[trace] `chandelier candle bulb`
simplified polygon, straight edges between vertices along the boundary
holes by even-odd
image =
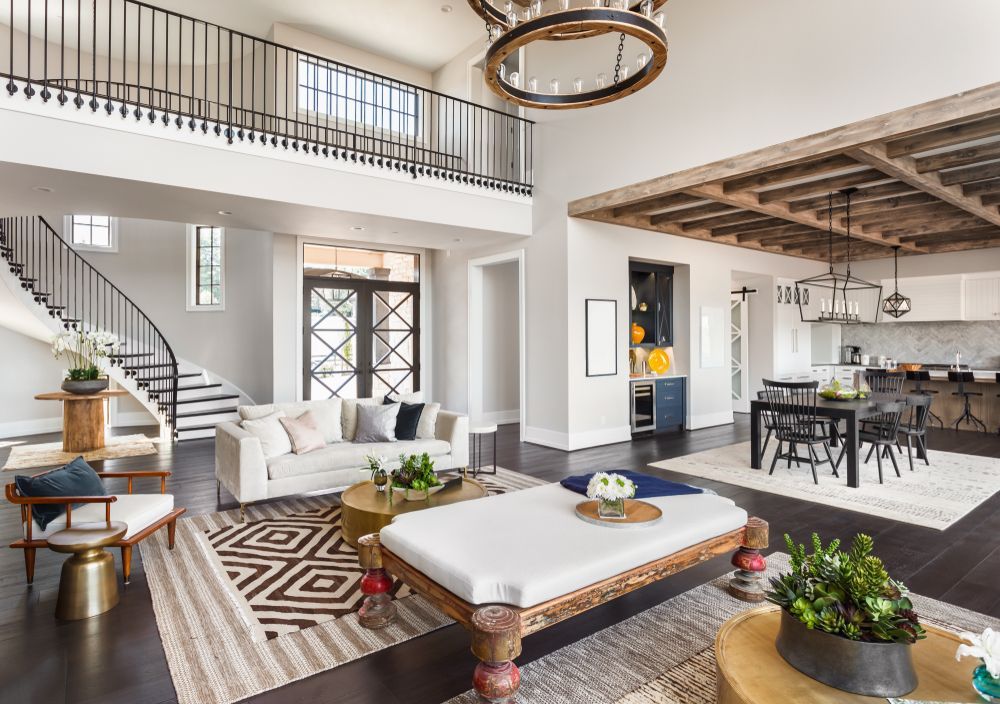
[[[640,71],[646,66],[648,59],[647,55],[644,53],[640,53],[636,59],[636,63],[637,71]]]
[[[624,81],[628,78],[629,72],[629,67],[626,65],[622,65],[619,71],[619,77],[620,81]]]
[[[665,17],[663,12],[658,12],[653,15],[653,20],[662,30],[665,25]]]
[[[559,94],[560,81],[556,79],[551,79],[549,83],[550,92],[553,94]]]
[[[568,10],[570,5],[570,1],[568,0],[559,0],[559,6],[560,10]]]
[[[538,81],[536,77],[533,76],[528,79],[528,90],[533,93],[537,92],[538,86]]]
[[[576,78],[573,82],[574,90],[577,94],[583,92],[584,84],[582,78]]]
[[[596,85],[599,90],[605,87],[607,80],[607,75],[602,72],[597,74],[596,79]]]
[[[520,76],[518,72],[512,72],[509,76],[509,82],[512,87],[518,88],[520,84]]]
[[[542,4],[541,0],[533,0],[530,5],[531,13],[532,17],[539,17],[542,13]]]

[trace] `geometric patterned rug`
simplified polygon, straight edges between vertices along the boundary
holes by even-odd
[[[236,524],[205,531],[204,541],[216,570],[224,579],[244,618],[252,628],[254,641],[267,640],[299,631],[354,612],[360,608],[363,597],[358,585],[363,573],[358,563],[357,551],[343,539],[341,531],[341,510],[338,502],[332,501],[323,506],[283,516]],[[504,493],[509,488],[481,474],[478,480],[485,485],[489,495]],[[397,599],[408,596],[413,592],[400,582],[396,582],[393,594]]]

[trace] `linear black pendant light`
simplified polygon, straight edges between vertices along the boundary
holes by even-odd
[[[897,319],[911,311],[911,299],[900,294],[898,290],[898,254],[899,246],[894,246],[894,293],[886,297],[882,306],[882,312]]]

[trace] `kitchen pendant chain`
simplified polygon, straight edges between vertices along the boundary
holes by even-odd
[[[620,40],[618,50],[614,74],[614,84],[617,85],[620,81],[621,63],[623,56],[625,37],[624,31],[620,36]]]

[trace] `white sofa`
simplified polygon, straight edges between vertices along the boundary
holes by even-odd
[[[323,448],[299,455],[289,453],[270,458],[265,457],[260,439],[234,422],[222,423],[216,426],[215,468],[217,481],[233,495],[244,509],[246,504],[267,499],[322,490],[342,489],[368,478],[366,456],[384,456],[390,460],[389,467],[397,467],[399,454],[430,454],[437,472],[467,467],[469,458],[468,432],[469,428],[467,416],[442,410],[438,410],[436,422],[414,440],[376,443],[353,443],[357,422],[356,405],[381,404],[382,399],[329,399],[329,400],[240,407],[240,416],[245,419],[261,417],[275,411],[282,411],[288,416],[297,417],[310,409],[327,419],[338,416],[340,427],[335,439]],[[414,401],[419,399],[413,395],[401,400]]]

